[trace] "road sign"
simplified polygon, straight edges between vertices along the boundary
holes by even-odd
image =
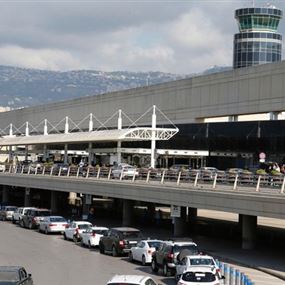
[[[181,207],[179,206],[171,205],[171,212],[170,216],[173,217],[180,217],[181,215]]]

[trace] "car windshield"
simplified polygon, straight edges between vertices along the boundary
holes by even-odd
[[[53,222],[66,222],[66,220],[64,218],[60,217],[56,217],[54,218],[50,218],[50,221]]]
[[[141,237],[141,233],[138,231],[130,231],[128,232],[123,232],[122,235],[123,233],[123,238],[139,238]]]
[[[18,208],[14,207],[7,207],[6,210],[9,211],[14,211]]]
[[[190,261],[191,265],[214,265],[214,261],[212,259],[208,258],[191,258]]]
[[[77,228],[82,229],[88,229],[92,226],[88,224],[81,224],[77,226],[79,227]]]
[[[50,216],[51,212],[50,214],[50,211],[38,211],[36,214],[36,216]]]
[[[147,242],[149,246],[149,247],[157,249],[160,247],[161,243],[162,242],[155,241],[151,241],[153,242]]]
[[[196,245],[174,245],[173,251],[175,252],[173,253],[178,253],[184,250],[188,251],[187,252],[187,255],[193,255],[198,254],[198,251]]]
[[[108,230],[104,230],[97,229],[93,230],[93,233],[98,234],[102,234],[103,235],[108,232],[106,231]]]
[[[215,281],[216,278],[214,274],[209,272],[187,272],[182,275],[182,280],[188,282],[211,282]]]
[[[19,281],[19,276],[18,272],[12,271],[8,272],[0,272],[0,281],[1,279],[0,283],[2,281]]]

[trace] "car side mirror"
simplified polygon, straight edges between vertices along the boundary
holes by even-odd
[[[32,276],[32,274],[28,274],[28,277],[31,278]]]
[[[223,274],[220,279],[221,279],[225,280],[225,276]]]

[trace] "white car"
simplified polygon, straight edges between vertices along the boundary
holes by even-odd
[[[162,242],[161,240],[140,240],[142,241],[138,242],[136,246],[131,248],[129,254],[129,260],[132,261],[134,260],[142,263],[142,265],[146,265],[147,263],[151,263],[152,259],[152,255],[160,246]]]
[[[117,165],[117,166],[112,169],[112,175],[114,178],[118,178],[122,177],[123,178],[127,177],[131,178],[135,175],[136,177],[139,174],[135,167],[132,166],[128,164],[124,163],[121,163]]]
[[[148,276],[138,275],[115,275],[108,281],[107,285],[116,285],[120,284],[131,285],[158,285],[152,278]]]
[[[66,226],[65,230],[64,231],[64,239],[68,240],[72,240],[75,242],[81,241],[80,240],[80,234],[84,231],[92,227],[92,225],[90,222],[82,221],[75,221],[70,224],[71,225]]]
[[[19,208],[15,211],[14,212],[12,215],[12,221],[13,223],[20,222],[22,219],[23,215],[25,215],[28,210],[31,209],[36,209],[32,207],[21,207]]]
[[[61,216],[46,216],[48,217],[44,217],[43,220],[40,221],[39,228],[39,232],[43,232],[46,234],[51,233],[55,233],[55,232],[59,233],[63,233],[65,231],[66,227],[68,224],[66,220],[66,219]]]
[[[12,216],[15,211],[16,211],[17,207],[15,206],[5,206],[5,207],[1,209],[0,214],[0,219],[4,221],[5,220],[12,220]]]
[[[101,237],[108,231],[108,228],[106,227],[98,227],[94,226],[96,227],[89,228],[81,233],[80,232],[81,245],[84,246],[88,246],[89,248],[99,246],[99,242]]]
[[[206,266],[212,267],[215,271],[219,278],[221,278],[220,269],[215,260],[212,256],[204,255],[188,255],[183,257],[177,262],[176,267],[175,274],[176,280],[179,280],[181,275],[182,275],[185,270],[191,268],[189,267]]]
[[[197,266],[195,267],[190,267],[189,269],[185,270],[183,274],[181,276],[177,284],[178,285],[196,285],[200,284],[207,285],[221,285],[225,283],[223,281],[224,277],[220,280],[213,269],[211,267],[207,266]]]
[[[4,164],[0,164],[0,172],[5,172],[5,165]]]

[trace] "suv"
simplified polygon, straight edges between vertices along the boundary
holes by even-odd
[[[100,239],[99,246],[100,253],[103,254],[106,252],[112,253],[113,256],[116,256],[124,254],[129,253],[131,247],[136,246],[137,242],[141,240],[143,238],[141,233],[139,229],[127,227],[118,227],[116,228],[112,228],[105,233]]]
[[[176,265],[177,261],[177,257],[178,255],[182,250],[187,252],[188,255],[197,255],[198,253],[198,249],[196,243],[189,241],[178,242],[176,241],[169,241],[162,243],[162,244],[158,250],[153,254],[151,266],[153,272],[158,272],[159,268],[163,268],[163,276],[167,276],[169,272],[173,275],[175,272]]]
[[[23,227],[31,229],[36,228],[40,227],[39,226],[40,221],[43,220],[43,217],[52,215],[51,214],[51,211],[47,209],[30,209],[22,216],[22,220],[20,222],[20,226]]]
[[[17,209],[17,207],[13,206],[6,206],[2,208],[0,212],[0,219],[4,221],[5,220],[12,220],[12,216],[13,214]]]
[[[23,216],[29,209],[34,209],[36,208],[28,207],[21,207],[19,208],[15,211],[14,212],[12,215],[12,222],[14,223],[19,222],[19,224]]]

